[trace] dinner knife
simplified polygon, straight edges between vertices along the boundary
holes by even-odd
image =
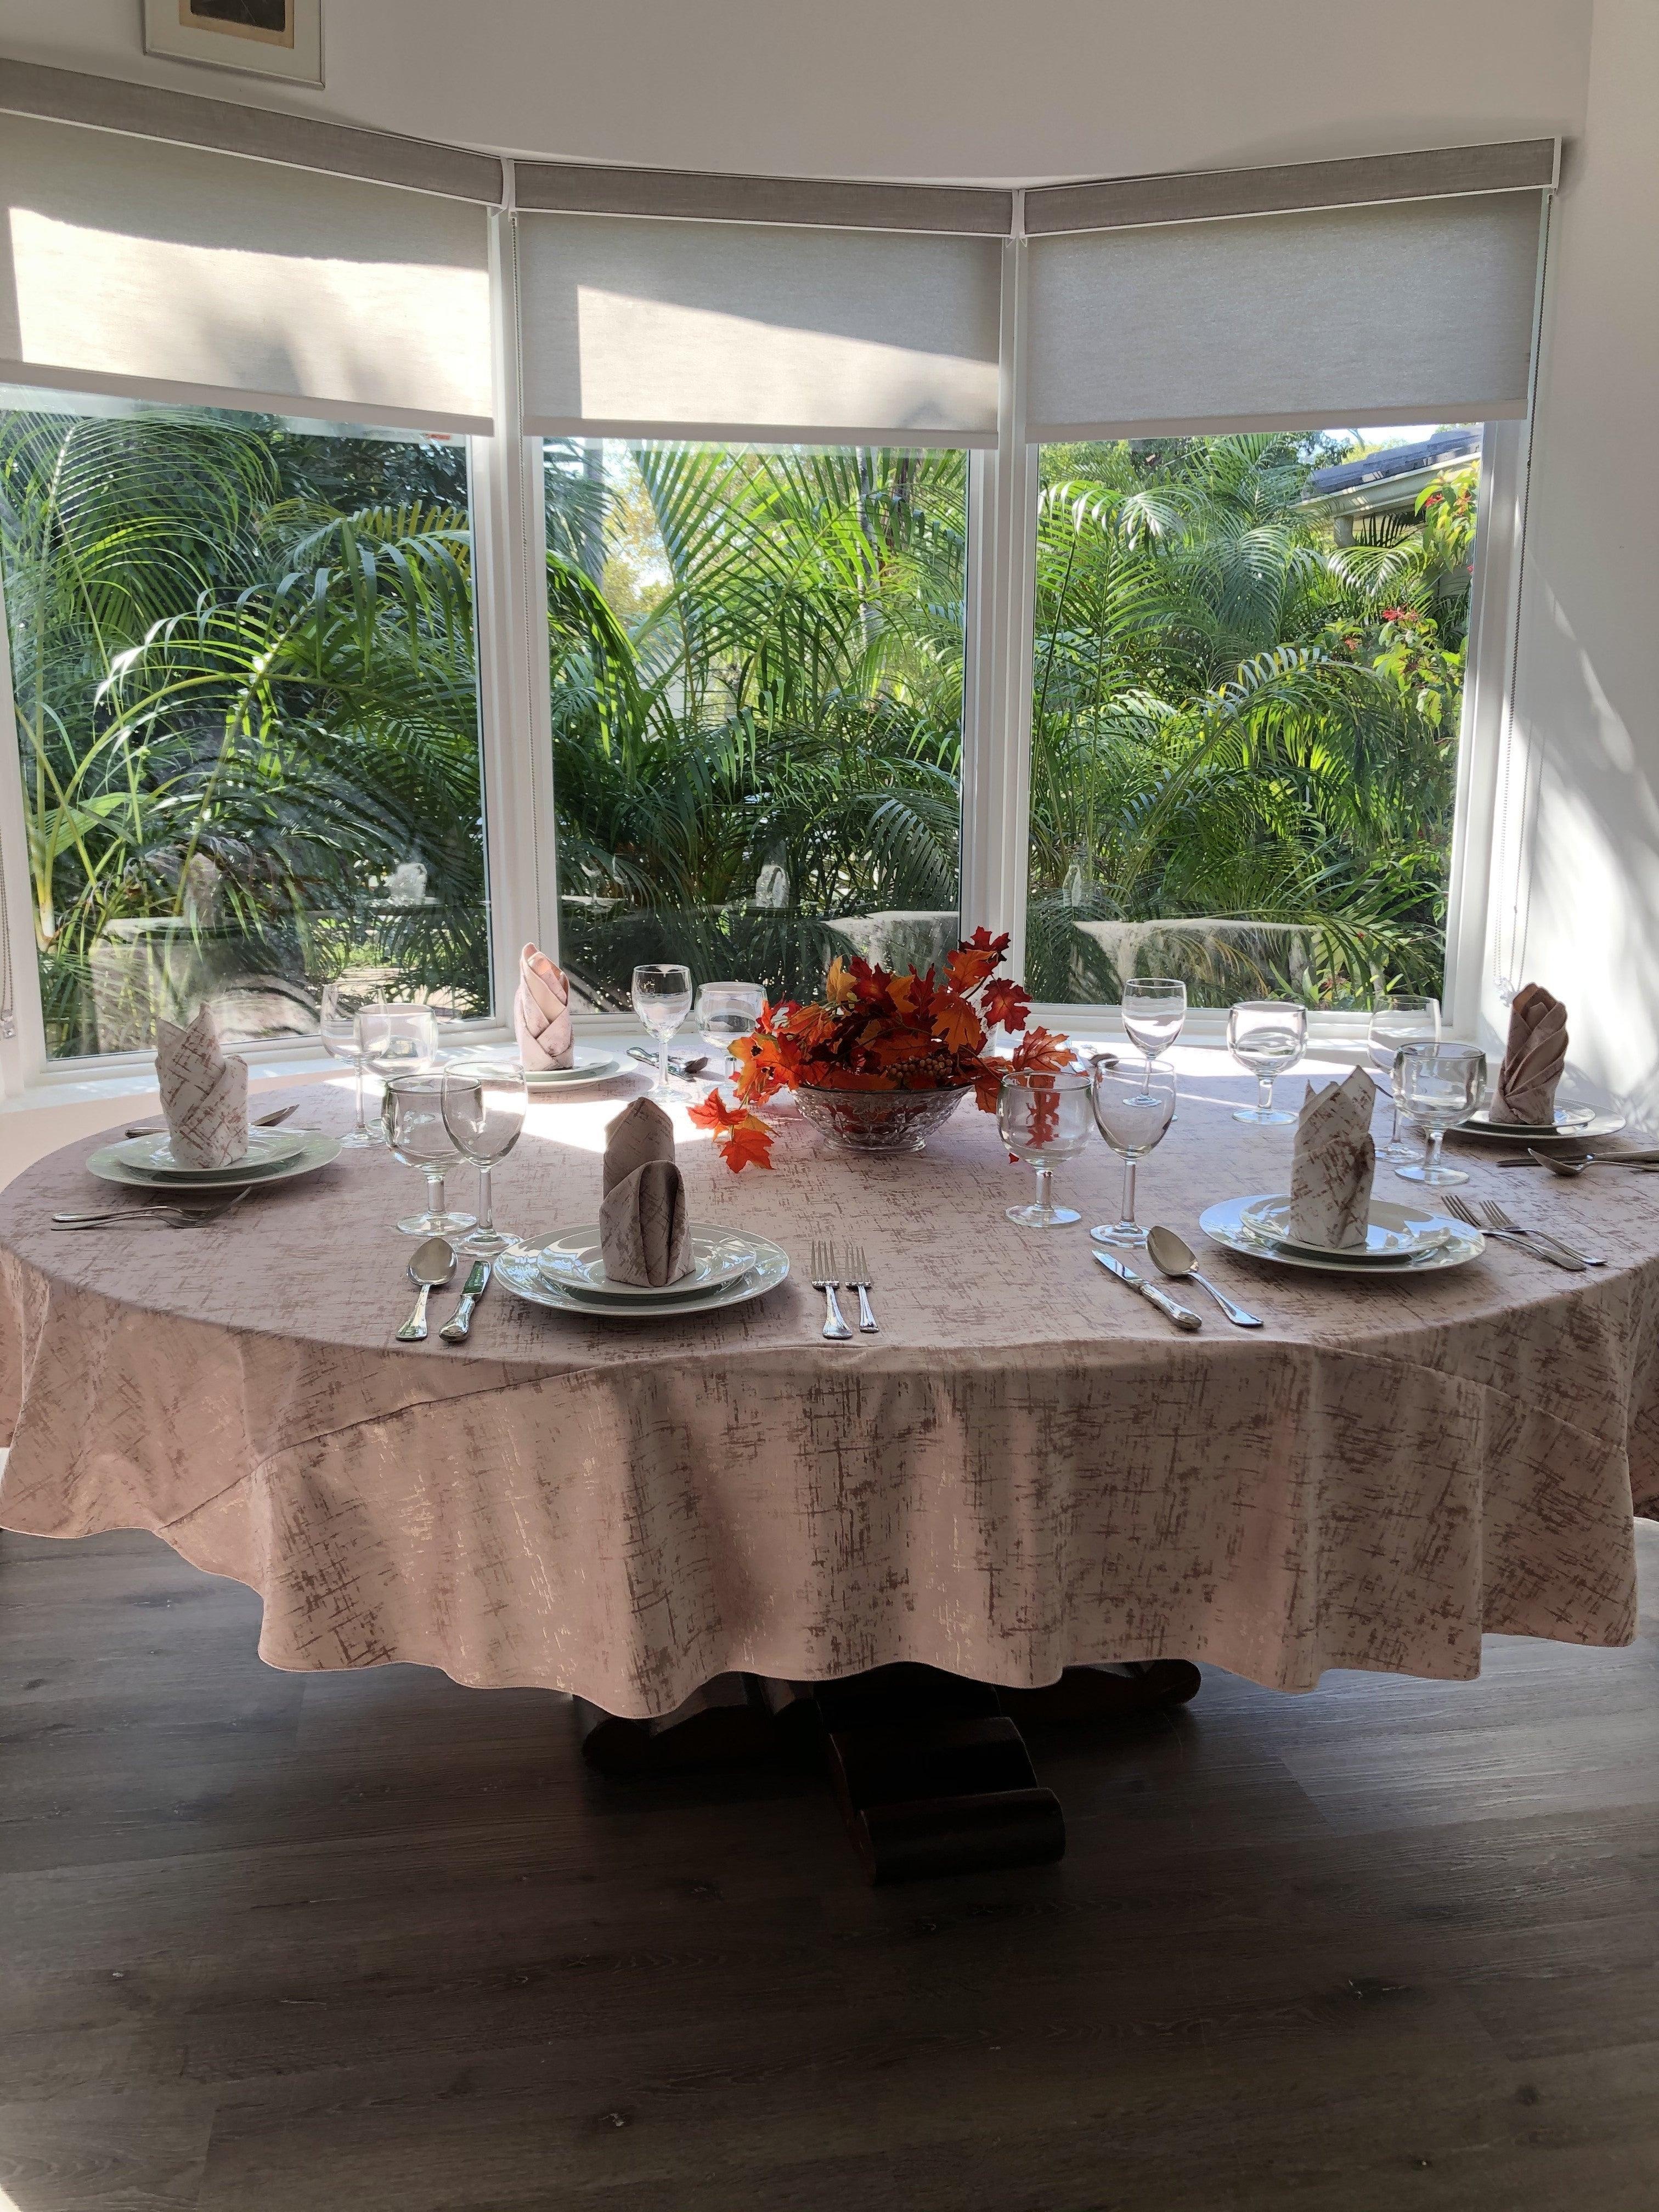
[[[1163,1291],[1124,1265],[1111,1254],[1096,1247],[1092,1257],[1104,1268],[1130,1287],[1137,1291],[1163,1312],[1178,1328],[1190,1334],[1202,1328],[1201,1316],[1180,1304]]]
[[[684,1058],[671,1056],[668,1064],[671,1074],[684,1079],[692,1078],[702,1073],[708,1065],[708,1057]],[[653,1067],[657,1065],[658,1054],[641,1046],[630,1046],[629,1049],[629,1057]]]
[[[465,1282],[462,1297],[452,1319],[440,1328],[439,1336],[442,1341],[453,1344],[465,1342],[468,1336],[473,1313],[490,1279],[491,1269],[488,1261],[480,1259],[475,1261]]]

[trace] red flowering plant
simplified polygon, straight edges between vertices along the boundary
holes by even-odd
[[[691,1120],[708,1129],[734,1172],[750,1164],[769,1166],[773,1131],[754,1109],[781,1090],[802,1088],[878,1092],[974,1089],[980,1109],[994,1112],[1005,1074],[1059,1071],[1071,1064],[1066,1039],[1038,1027],[1027,1029],[1030,1000],[1021,988],[995,973],[1006,958],[1009,939],[981,928],[945,957],[945,969],[893,971],[855,957],[831,962],[821,1000],[768,1004],[750,1036],[733,1042],[738,1106],[729,1107],[716,1092],[690,1111]],[[1007,1056],[985,1050],[993,1028],[1024,1033]]]

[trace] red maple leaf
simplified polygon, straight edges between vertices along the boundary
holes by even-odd
[[[742,1106],[728,1107],[716,1089],[687,1112],[694,1124],[709,1130],[728,1168],[736,1173],[750,1164],[770,1168],[774,1130],[757,1115]]]
[[[974,1007],[965,999],[948,994],[937,1001],[933,1010],[933,1034],[952,1051],[976,1054],[985,1043],[986,1031]]]
[[[1025,1027],[1030,1005],[1028,994],[1010,979],[1001,978],[991,982],[982,996],[981,1009],[985,1020],[992,1027],[1017,1031]]]
[[[1036,1071],[1059,1072],[1070,1067],[1073,1050],[1066,1038],[1041,1027],[1030,1029],[1012,1052],[1012,1066],[1016,1072],[1025,1073]]]

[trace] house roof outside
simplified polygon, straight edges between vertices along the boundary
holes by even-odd
[[[1481,428],[1476,425],[1439,431],[1427,439],[1378,450],[1352,460],[1310,472],[1298,512],[1335,521],[1340,541],[1347,542],[1355,516],[1414,511],[1420,494],[1480,456]]]

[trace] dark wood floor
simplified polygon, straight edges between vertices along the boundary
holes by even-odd
[[[1659,1621],[1622,1654],[1493,1640],[1481,1683],[1454,1687],[1345,1674],[1294,1700],[1216,1674],[1185,1713],[1095,1735],[1031,1736],[1039,1771],[1066,1804],[1072,1850],[1060,1867],[872,1893],[864,1887],[823,1784],[809,1778],[606,1786],[581,1768],[565,1700],[535,1693],[472,1693],[417,1668],[298,1678],[259,1665],[253,1597],[185,1567],[151,1539],[126,1534],[65,1545],[0,1537],[0,2206],[4,2211],[474,2212],[571,2206],[610,2212],[1224,2212],[1224,2208],[1626,2212],[1659,2205]],[[1642,1530],[1650,1591],[1659,1595],[1659,1528]]]

